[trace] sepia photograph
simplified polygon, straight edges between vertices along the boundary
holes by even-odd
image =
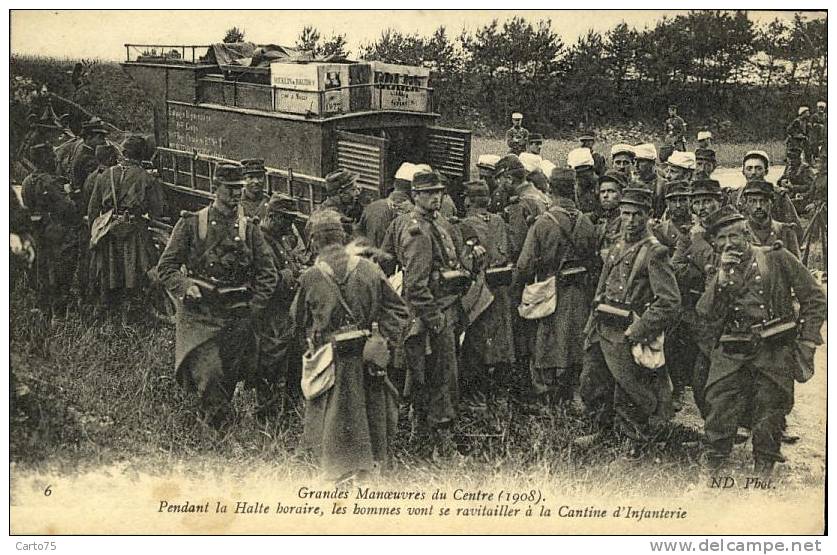
[[[9,534],[15,536],[114,535],[433,535],[820,536],[827,533],[827,179],[828,23],[826,10],[60,10],[9,9]],[[745,551],[732,546],[675,548],[651,541],[645,551]],[[780,551],[819,551],[789,537]]]

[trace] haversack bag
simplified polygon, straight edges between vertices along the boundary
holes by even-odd
[[[128,233],[131,227],[130,222],[125,217],[118,215],[117,194],[113,176],[115,167],[110,167],[109,178],[113,200],[113,208],[102,213],[95,218],[91,226],[91,233],[89,247],[91,249],[95,249],[99,242],[108,234],[113,233],[119,236],[123,236]],[[124,172],[121,173],[120,182],[124,177]]]
[[[310,400],[317,398],[335,385],[335,365],[333,345],[330,341],[315,350],[310,349],[303,355],[301,387],[304,398]]]
[[[544,318],[554,313],[556,309],[557,298],[556,283],[555,275],[545,280],[526,285],[522,293],[521,303],[518,307],[518,312],[521,318],[532,320]]]

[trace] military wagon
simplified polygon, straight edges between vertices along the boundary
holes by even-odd
[[[213,197],[215,167],[219,162],[263,157],[267,169],[266,190],[288,193],[295,199],[299,217],[304,219],[324,198],[324,176],[337,169],[347,169],[358,174],[363,203],[386,195],[395,172],[403,162],[429,163],[456,186],[469,179],[471,131],[438,127],[439,114],[435,112],[428,68],[369,62],[313,60],[308,53],[272,45],[264,47],[242,43],[200,46],[126,45],[126,61],[121,64],[125,72],[146,92],[154,108],[155,163],[173,211],[198,209]]]

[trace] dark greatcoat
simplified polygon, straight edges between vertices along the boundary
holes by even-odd
[[[359,222],[359,233],[366,237],[375,248],[381,248],[388,228],[392,221],[401,214],[408,213],[414,208],[409,193],[395,190],[387,198],[375,200],[365,207]]]
[[[562,198],[548,210],[559,221],[559,227],[546,215],[539,216],[529,232],[517,264],[520,279],[527,283],[556,275],[562,265],[561,260],[566,259],[562,267],[589,266],[595,257],[595,230],[588,217],[577,210],[572,200]],[[557,296],[556,309],[552,315],[538,320],[531,359],[534,368],[567,368],[580,367],[583,355],[583,331],[589,312],[589,288],[587,284],[588,275],[580,279],[556,281]]]
[[[243,192],[242,195],[239,206],[243,215],[252,219],[257,217],[260,221],[265,219],[269,198],[267,196],[263,195],[255,199],[247,199]]]
[[[397,404],[382,377],[371,375],[365,367],[359,351],[335,351],[335,385],[325,393],[305,403],[304,442],[316,452],[324,477],[333,480],[352,472],[369,471],[387,461],[388,447],[394,436],[397,420]],[[312,342],[318,337],[325,338],[352,321],[341,306],[337,290],[338,286],[355,319],[354,323],[360,328],[370,329],[373,322],[378,322],[380,332],[391,346],[400,340],[409,321],[407,306],[390,286],[385,276],[374,263],[364,258],[349,256],[341,246],[324,249],[319,258],[332,268],[334,282],[325,277],[317,266],[310,268],[301,275],[298,291],[291,307],[291,315],[296,330]]]
[[[134,290],[140,288],[146,283],[148,270],[154,266],[156,254],[144,215],[153,218],[160,217],[165,211],[163,193],[159,181],[134,161],[126,161],[101,173],[96,180],[87,209],[88,220],[91,224],[101,213],[114,208],[113,190],[117,196],[115,205],[119,214],[127,214],[131,225],[120,229],[118,233],[112,232],[101,239],[91,254],[91,280],[103,293],[112,290]]]
[[[508,286],[489,286],[490,290],[494,296],[494,301],[471,325],[466,332],[462,348],[462,359],[486,366],[515,362],[515,356],[511,312],[512,308],[509,297]],[[471,210],[460,223],[463,239],[467,241],[473,239],[486,249],[487,264],[489,268],[506,266],[509,261],[509,244],[507,227],[501,216],[481,210]]]
[[[772,247],[777,241],[781,241],[783,246],[798,259],[801,259],[800,250],[797,239],[796,229],[794,224],[782,223],[771,219],[768,226],[761,227],[755,226],[753,221],[748,221],[747,226],[750,231],[753,246],[763,246]]]

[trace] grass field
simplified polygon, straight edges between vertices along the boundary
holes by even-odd
[[[14,474],[21,478],[51,472],[67,475],[118,465],[154,475],[159,469],[198,468],[204,471],[265,468],[278,480],[312,480],[317,472],[309,456],[297,449],[301,430],[300,409],[285,420],[261,423],[255,419],[252,392],[239,391],[235,399],[236,421],[221,435],[203,426],[198,419],[194,399],[184,395],[173,379],[174,329],[149,323],[127,327],[117,323],[96,321],[84,312],[50,321],[32,312],[32,294],[19,282],[11,295],[10,340],[11,362],[18,388],[29,391],[14,403],[11,422],[10,451]],[[434,484],[505,484],[527,488],[536,483],[567,495],[594,494],[654,495],[669,492],[705,491],[708,478],[696,463],[698,447],[679,444],[687,436],[679,428],[638,461],[624,458],[622,446],[609,440],[582,452],[572,446],[573,439],[590,431],[587,421],[575,413],[544,407],[521,407],[502,392],[484,402],[464,402],[457,438],[465,455],[439,464],[418,460],[407,448],[408,423],[404,417],[394,449],[394,468],[383,482],[400,487]],[[807,431],[809,455],[798,457],[777,472],[786,490],[819,487],[823,478],[821,428]],[[741,446],[734,451],[733,473],[745,475],[749,472],[749,447]],[[678,414],[678,421],[687,426],[700,426],[693,406]]]

